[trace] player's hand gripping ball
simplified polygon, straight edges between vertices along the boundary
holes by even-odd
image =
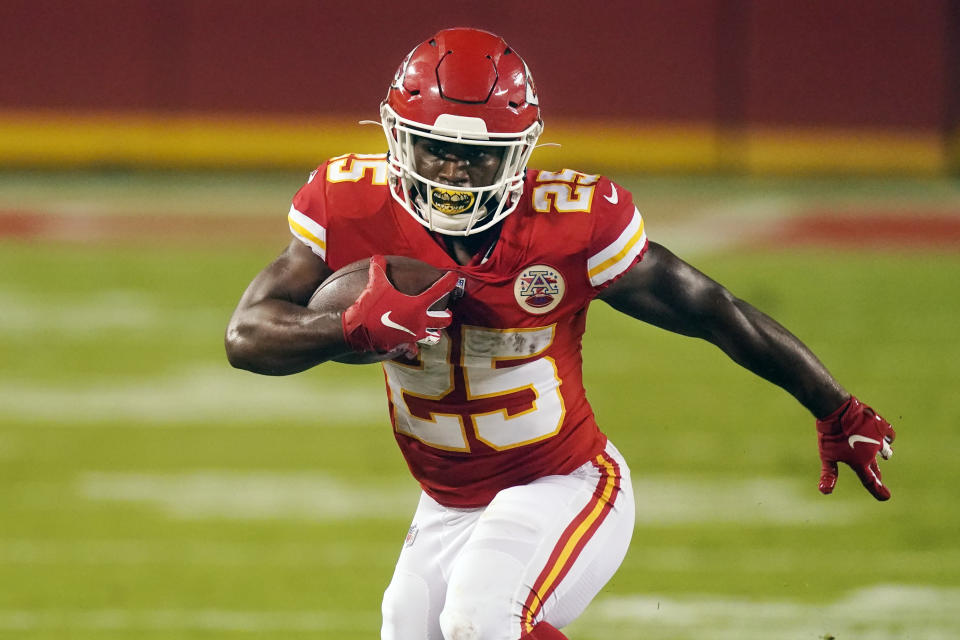
[[[843,462],[852,468],[864,486],[877,500],[884,501],[890,498],[890,491],[881,483],[881,474],[877,461],[877,454],[886,460],[893,455],[892,444],[896,433],[889,423],[868,406],[852,397],[833,413],[816,423],[820,456],[822,464],[819,489],[824,494],[832,494],[838,478],[838,462]]]
[[[398,256],[375,256],[343,267],[326,279],[314,293],[308,304],[308,308],[329,312],[341,312],[344,337],[347,344],[354,353],[335,358],[339,362],[358,364],[380,361],[402,355],[413,356],[417,351],[416,344],[436,343],[441,330],[450,324],[453,316],[447,307],[458,284],[458,274],[439,269],[417,259]]]

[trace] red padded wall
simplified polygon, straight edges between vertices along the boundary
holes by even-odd
[[[947,2],[904,2],[900,0],[847,0],[843,2],[796,2],[778,1],[752,3],[748,18],[749,53],[746,62],[745,120],[766,125],[821,125],[843,127],[863,125],[900,128],[937,128],[945,116],[948,78],[947,59]]]
[[[957,0],[849,0],[842,2],[799,0],[612,0],[588,4],[566,0],[546,4],[491,0],[484,3],[410,2],[391,11],[373,9],[366,3],[301,0],[76,0],[67,2],[0,0],[0,109],[110,110],[276,114],[348,113],[373,115],[395,68],[409,48],[440,27],[471,24],[500,32],[527,58],[538,82],[547,117],[580,117],[657,122],[938,129],[953,117],[958,73],[955,51]]]

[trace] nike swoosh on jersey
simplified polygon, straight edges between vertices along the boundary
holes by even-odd
[[[617,190],[615,186],[611,183],[611,195],[604,195],[605,199],[612,204],[617,204],[619,199]]]
[[[851,448],[854,448],[854,445],[858,442],[864,442],[878,445],[882,445],[880,441],[865,436],[859,435],[852,435],[848,437],[848,442]]]
[[[403,331],[411,335],[416,335],[414,332],[402,325],[395,322],[391,320],[390,316],[392,312],[388,311],[382,315],[380,319],[382,324],[388,327],[402,331]]]

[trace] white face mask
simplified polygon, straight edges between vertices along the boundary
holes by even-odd
[[[432,124],[415,122],[401,117],[385,102],[381,107],[381,122],[388,141],[391,194],[416,220],[433,231],[447,235],[464,236],[490,228],[516,209],[522,191],[525,167],[542,129],[542,123],[536,122],[523,132],[507,134],[487,132],[483,119],[443,114]],[[458,144],[503,147],[503,154],[500,166],[491,185],[475,187],[454,187],[428,179],[416,171],[413,147],[415,137],[432,138],[440,141]]]

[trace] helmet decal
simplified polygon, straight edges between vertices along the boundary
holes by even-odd
[[[539,105],[535,87],[532,76],[525,62],[524,65],[526,88],[525,86],[526,94],[526,102],[531,105]]]
[[[390,86],[393,89],[401,89],[403,86],[403,81],[405,77],[408,64],[415,50],[411,50],[404,59],[400,66],[398,67],[393,80]]]

